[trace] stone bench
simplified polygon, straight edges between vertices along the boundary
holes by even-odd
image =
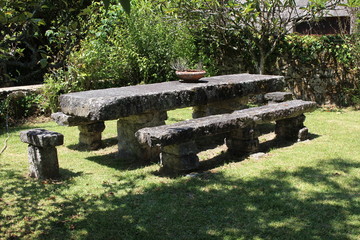
[[[201,137],[227,133],[226,144],[230,153],[239,155],[257,151],[259,143],[258,138],[258,132],[255,125],[269,122],[276,121],[275,131],[277,138],[289,140],[303,140],[306,136],[307,130],[303,124],[305,117],[303,113],[313,111],[316,107],[316,103],[308,101],[296,100],[290,101],[235,111],[229,114],[214,115],[195,119],[188,120],[170,125],[144,128],[137,131],[135,135],[140,143],[153,147],[160,146],[161,150],[160,159],[163,170],[170,172],[182,172],[196,169],[199,165],[199,160],[196,154],[198,151],[195,140]]]

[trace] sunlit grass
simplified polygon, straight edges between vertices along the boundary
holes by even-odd
[[[311,140],[279,148],[275,146],[261,159],[247,158],[241,161],[217,150],[215,154],[204,153],[200,157],[204,162],[210,158],[220,159],[220,163],[193,178],[185,176],[170,178],[159,175],[157,163],[143,164],[122,161],[116,155],[116,121],[107,122],[107,127],[103,135],[107,148],[91,152],[77,150],[78,129],[58,126],[52,122],[20,127],[11,130],[8,147],[0,157],[0,239],[355,239],[359,239],[360,231],[360,112],[345,110],[341,113],[318,111],[307,114],[306,125],[313,135]],[[65,145],[57,147],[62,178],[55,182],[34,180],[27,178],[27,145],[19,141],[19,133],[22,129],[39,127],[62,133],[65,137]],[[191,118],[191,112],[189,108],[170,112],[168,123]],[[0,137],[0,144],[4,142],[6,136],[4,132]]]

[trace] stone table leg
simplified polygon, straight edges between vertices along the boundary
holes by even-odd
[[[252,124],[251,126],[247,126],[247,127],[236,130],[230,133],[230,134],[226,139],[226,144],[230,153],[234,155],[239,156],[255,152],[258,150],[259,144],[258,135],[259,137],[259,132],[256,128],[256,124]]]
[[[79,143],[86,146],[90,150],[95,150],[101,147],[102,146],[102,142],[101,135],[105,128],[105,125],[103,121],[93,123],[84,125],[79,125],[78,128],[80,132],[79,135]]]
[[[230,113],[236,110],[244,109],[246,104],[248,103],[248,98],[247,96],[245,97],[241,97],[215,102],[204,105],[194,106],[193,109],[193,115],[192,113],[193,118],[197,118],[218,114]]]
[[[160,112],[155,112],[147,113],[139,115],[133,115],[119,119],[117,123],[118,139],[118,147],[119,155],[122,159],[131,160],[139,160],[150,161],[159,159],[160,147],[150,147],[139,143],[135,136],[136,131],[142,128],[163,125],[165,125],[165,121],[167,118],[167,114],[165,110]]]
[[[165,146],[161,149],[160,159],[161,167],[161,171],[169,173],[179,173],[194,170],[199,167],[199,159],[197,155],[198,150],[194,141],[178,144],[173,145]]]
[[[282,139],[286,140],[295,141],[297,140],[302,141],[308,138],[308,130],[304,125],[305,117],[304,113],[299,116],[295,117],[276,121],[275,131],[277,139]]]
[[[233,99],[210,103],[206,105],[193,106],[193,115],[192,113],[193,118],[197,118],[204,117],[212,115],[228,113],[231,113],[236,110],[244,109],[248,101],[248,96],[244,97],[234,98]],[[215,147],[215,146],[224,144],[224,140],[227,134],[218,134],[218,135],[203,137],[196,140],[198,147],[202,149],[206,149],[210,147]]]

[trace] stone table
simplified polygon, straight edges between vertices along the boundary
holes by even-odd
[[[104,127],[93,127],[92,125],[102,125],[103,121],[109,120],[118,119],[118,141],[119,153],[122,158],[134,158],[151,159],[157,156],[158,150],[148,148],[139,144],[135,137],[135,132],[141,128],[162,125],[164,125],[167,117],[166,111],[174,109],[192,106],[194,109],[193,118],[216,114],[228,113],[241,108],[247,103],[248,96],[258,94],[283,90],[284,84],[282,76],[278,76],[247,74],[234,74],[203,78],[198,83],[184,83],[179,81],[175,81],[151,84],[87,91],[72,93],[61,95],[59,99],[62,112],[54,114],[53,117],[59,124],[71,126],[80,125],[79,130],[88,134],[88,129],[99,129],[100,134]],[[96,135],[95,140],[100,139]],[[85,140],[89,143],[91,140]]]

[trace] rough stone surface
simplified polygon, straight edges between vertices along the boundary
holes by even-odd
[[[30,129],[32,130],[28,130],[20,132],[20,138],[22,142],[32,145],[40,147],[46,147],[62,145],[64,140],[64,136],[62,134],[55,132],[50,131],[43,129]]]
[[[142,128],[163,125],[165,125],[165,121],[167,118],[167,113],[163,111],[161,112],[156,112],[137,115],[133,115],[128,117],[120,118],[117,123],[118,137],[118,154],[122,159],[133,160],[139,159],[144,160],[150,160],[148,161],[158,160],[160,151],[160,148],[155,146],[151,147],[139,143],[135,136],[135,132]]]
[[[170,125],[161,126],[149,128],[143,128],[136,132],[136,136],[140,143],[146,144],[150,146],[163,145],[161,146],[172,145],[181,142],[186,142],[197,138],[201,136],[208,136],[221,133],[234,131],[234,129],[243,128],[253,123],[257,124],[266,123],[273,121],[295,117],[306,112],[313,111],[316,107],[316,103],[307,101],[296,100],[286,102],[235,111],[230,114],[214,115],[202,118],[188,120]]]
[[[248,97],[246,96],[247,97],[242,97],[231,99],[229,99],[217,102],[206,104],[208,105],[204,105],[194,106],[193,108],[193,112],[192,117],[194,118],[198,118],[213,115],[219,114],[230,113],[236,110],[244,109],[246,104],[248,103]]]
[[[244,74],[238,74],[234,75],[227,75],[205,78],[198,83],[182,83],[178,81],[124,87],[71,93],[60,96],[60,104],[62,112],[68,115],[84,117],[92,121],[99,120],[109,120],[156,111],[164,111],[184,107],[202,105],[223,100],[235,98],[249,95],[282,90],[284,85],[283,76],[275,76]]]
[[[264,95],[265,100],[269,102],[270,103],[276,103],[281,102],[288,101],[293,99],[292,93],[290,92],[272,92]]]
[[[0,88],[0,99],[5,99],[9,94],[17,92],[29,93],[36,92],[40,92],[40,91],[43,86],[43,84],[39,84],[40,85],[17,86],[15,87],[8,87]]]
[[[57,152],[56,148],[51,146],[47,147],[40,147],[29,145],[28,149],[29,169],[29,173],[30,177],[41,179],[53,179],[59,177],[59,168]]]
[[[178,173],[193,170],[199,167],[199,159],[196,154],[198,151],[195,142],[191,141],[190,142],[180,143],[182,144],[171,145],[163,147],[160,156],[161,171],[166,172]]]
[[[258,150],[259,144],[258,136],[260,134],[256,127],[256,123],[251,123],[250,125],[243,128],[233,130],[226,139],[226,143],[229,152],[235,155],[241,155],[250,153],[255,152]]]
[[[89,121],[88,119],[81,117],[67,115],[61,112],[57,112],[52,114],[51,113],[51,117],[58,125],[63,126],[76,126],[89,124],[94,122],[93,121]]]
[[[55,146],[62,145],[63,143],[63,135],[59,133],[50,131],[43,129],[33,129],[29,130],[20,132],[20,137],[21,141],[29,144],[28,149],[28,157],[30,166],[29,169],[31,177],[40,178],[38,179],[57,178],[59,175],[59,169],[57,153]]]
[[[301,115],[295,117],[284,119],[278,120],[276,121],[275,130],[276,138],[281,139],[294,141],[292,140],[299,140],[299,134],[301,138],[307,137],[306,135],[305,137],[306,131],[306,130],[302,130],[304,128],[305,115],[301,114]],[[303,132],[304,133],[300,133],[301,129]]]
[[[305,128],[300,129],[298,133],[298,141],[304,141],[308,139],[309,137],[309,135],[308,128],[304,127]]]
[[[102,145],[102,133],[105,129],[105,125],[103,121],[93,123],[84,125],[79,125],[78,128],[80,132],[79,135],[79,143],[86,146],[89,150],[94,150],[98,149],[103,146]]]

